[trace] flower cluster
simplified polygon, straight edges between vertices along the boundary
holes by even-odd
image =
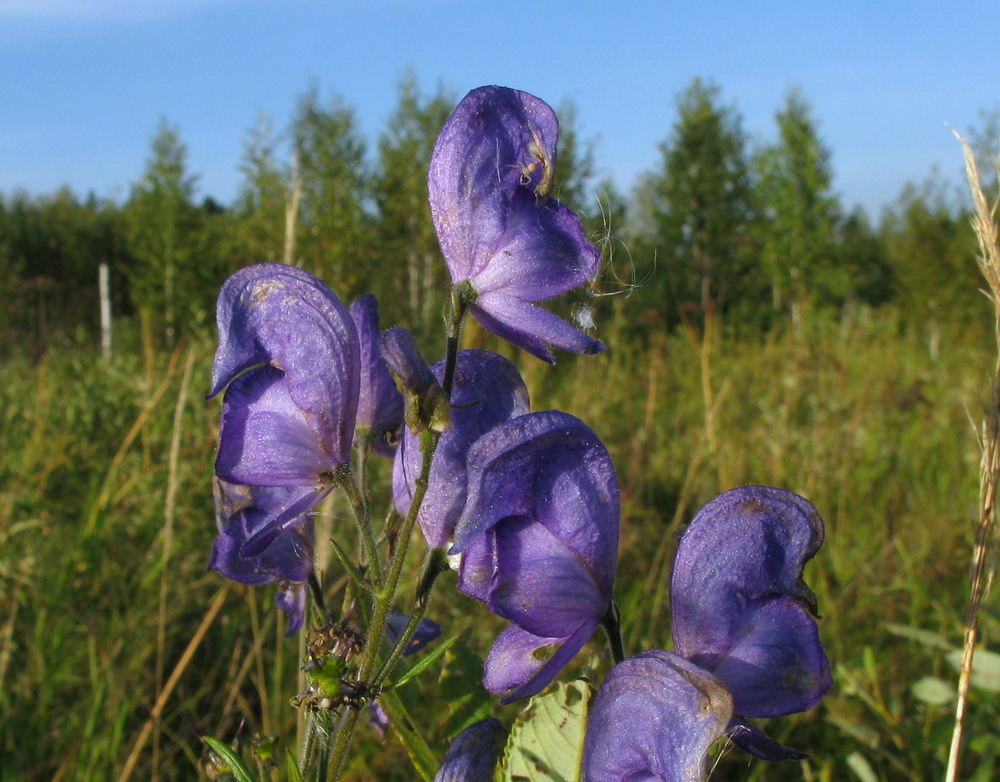
[[[671,612],[674,653],[658,650],[644,652],[615,666],[596,697],[587,733],[584,763],[585,779],[599,782],[640,778],[644,773],[668,780],[702,780],[705,755],[712,743],[725,733],[736,745],[765,760],[778,761],[807,757],[770,739],[744,718],[779,716],[812,709],[831,686],[831,673],[811,614],[816,612],[815,596],[802,580],[803,567],[823,543],[823,523],[811,504],[797,495],[771,487],[749,486],[728,491],[705,506],[691,523],[678,546],[671,583]]]
[[[552,346],[579,353],[597,353],[605,346],[537,304],[595,278],[600,258],[573,212],[553,198],[558,123],[549,105],[531,95],[502,87],[482,87],[462,100],[436,139],[428,180],[431,213],[452,282],[447,354],[429,366],[405,327],[380,331],[377,301],[365,294],[346,308],[321,280],[297,268],[268,263],[243,269],[224,283],[218,302],[219,345],[213,367],[211,396],[224,392],[215,474],[219,532],[209,566],[247,585],[276,582],[291,634],[304,625],[308,582],[321,594],[313,566],[313,512],[338,485],[348,489],[364,546],[364,561],[350,573],[372,600],[370,638],[353,644],[317,688],[344,686],[351,697],[329,698],[324,690],[309,702],[341,704],[357,711],[366,697],[384,729],[387,719],[375,701],[397,658],[420,650],[441,628],[421,618],[434,579],[446,557],[458,573],[457,588],[508,622],[485,659],[483,684],[506,703],[541,693],[604,624],[616,664],[594,699],[584,745],[585,780],[702,780],[709,747],[724,735],[754,755],[772,761],[805,757],[769,738],[746,719],[773,717],[814,708],[830,685],[830,670],[816,631],[816,599],[802,579],[803,567],[823,542],[823,523],[810,503],[788,491],[756,486],[733,489],[700,510],[678,544],[671,585],[673,651],[649,650],[624,660],[614,596],[621,506],[616,474],[606,446],[587,424],[564,411],[532,411],[525,383],[512,361],[487,350],[460,350],[460,323],[467,312],[493,333],[545,361],[553,361]],[[351,450],[392,458],[392,502],[404,521],[383,537],[389,545],[384,570],[367,507],[367,488],[355,485]],[[492,718],[466,727],[444,759],[437,779],[490,779],[507,730]],[[411,619],[391,607],[412,529],[418,524],[430,551]],[[385,636],[393,650],[379,659],[378,641]]]

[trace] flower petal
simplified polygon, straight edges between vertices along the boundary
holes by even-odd
[[[505,704],[537,694],[547,687],[555,677],[588,641],[596,629],[598,621],[585,621],[567,638],[553,638],[536,636],[512,623],[496,639],[485,661],[483,685],[492,693],[508,692],[500,701]],[[562,644],[547,660],[538,654],[541,649]]]
[[[822,521],[811,504],[797,495],[771,487],[747,486],[726,492],[705,506],[690,524],[678,547],[671,583],[672,630],[675,649],[686,658],[695,659],[710,670],[715,669],[739,640],[739,633],[747,628],[746,611],[755,601],[785,596],[816,612],[815,597],[801,578],[804,565],[817,551],[823,539]]]
[[[282,508],[293,490],[286,488],[263,488],[228,484],[216,478],[215,483],[216,512],[220,531],[213,547],[210,568],[235,581],[256,585],[278,581],[280,589],[275,599],[277,606],[289,616],[288,636],[300,630],[304,620],[306,592],[304,586],[313,568],[313,525],[311,519],[301,519],[287,527],[259,555],[247,557],[240,554],[245,542],[266,523],[274,508]]]
[[[417,518],[428,544],[433,548],[447,545],[466,500],[466,459],[469,447],[484,433],[498,423],[529,412],[528,392],[520,375],[511,362],[496,353],[480,350],[464,350],[458,352],[451,400],[450,427],[441,435],[433,460],[428,487]],[[421,457],[418,437],[405,429],[394,464],[393,473],[394,503],[403,515],[408,511],[420,470]],[[434,364],[432,372],[439,381],[443,381],[445,363],[442,359]]]
[[[224,283],[218,300],[217,317],[220,339],[213,366],[211,396],[217,394],[244,371],[256,365],[271,365],[286,373],[289,395],[323,445],[323,449],[338,464],[349,460],[358,402],[360,377],[360,352],[356,329],[345,307],[321,280],[300,269],[280,264],[260,264],[239,270]]]
[[[240,555],[246,558],[260,555],[284,532],[297,523],[301,523],[306,515],[318,505],[332,489],[332,485],[313,487],[295,487],[280,505],[269,509],[267,514],[248,537],[240,549]]]
[[[543,525],[524,517],[512,517],[496,525],[497,566],[488,601],[491,611],[536,635],[565,637],[573,633],[582,621],[602,616],[608,605],[608,595],[596,584],[585,563]]]
[[[488,330],[516,346],[549,363],[556,363],[549,346],[580,354],[594,354],[605,349],[604,344],[572,326],[557,316],[532,303],[502,292],[490,292],[478,297],[469,310],[478,321]]]
[[[544,197],[555,168],[558,122],[550,106],[530,94],[498,86],[488,86],[471,91],[458,105],[443,127],[436,141],[429,169],[428,186],[431,211],[440,244],[453,281],[458,282],[475,275],[494,253],[506,229],[506,214],[510,198],[521,188],[533,197]]]
[[[474,723],[462,731],[450,746],[435,777],[433,782],[492,782],[494,769],[505,744],[508,732],[502,723],[492,717]]]
[[[613,668],[594,699],[584,744],[583,782],[602,782],[644,780],[660,780],[664,782],[697,782],[705,779],[706,755],[713,743],[724,734],[732,714],[732,701],[726,688],[708,673],[675,654],[652,649],[628,659]]]
[[[765,735],[761,730],[739,718],[734,718],[726,731],[733,743],[752,755],[763,760],[776,763],[788,760],[802,760],[809,759],[809,755],[787,747]]]
[[[455,530],[455,543],[450,553],[459,553],[474,539],[508,517],[523,516],[542,524],[584,563],[609,602],[615,573],[619,525],[619,495],[614,467],[604,445],[593,431],[577,418],[558,410],[522,415],[497,425],[473,444],[468,453],[468,499]]]
[[[304,623],[306,607],[306,589],[304,583],[287,583],[286,588],[275,595],[276,606],[285,613],[289,622],[286,637],[294,635],[300,630]]]
[[[357,430],[368,430],[373,451],[381,455],[391,457],[395,450],[396,433],[402,427],[403,413],[403,400],[382,356],[378,304],[376,297],[371,294],[364,294],[351,303],[349,311],[358,333],[360,349],[360,387],[355,441],[357,441]]]
[[[500,292],[528,301],[541,301],[565,292],[594,278],[600,267],[600,255],[596,248],[586,240],[578,216],[567,207],[551,198],[538,203],[533,194],[523,189],[512,197],[507,215],[506,229],[486,265],[469,280],[479,296],[494,292]]]
[[[832,684],[830,667],[819,638],[816,623],[799,603],[787,596],[750,602],[743,611],[731,648],[719,661],[708,660],[713,674],[729,688],[733,695],[736,713],[746,717],[771,717],[806,711],[817,705]],[[697,664],[703,664],[699,655],[691,659]]]
[[[267,366],[253,369],[239,376],[228,388],[224,401],[220,431],[220,445],[216,463],[216,473],[226,482],[260,486],[293,486],[316,483],[320,474],[336,466],[330,455],[322,452],[322,445],[300,409],[292,402],[285,373]]]

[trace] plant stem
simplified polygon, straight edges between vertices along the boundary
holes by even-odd
[[[449,311],[446,319],[447,331],[446,364],[442,387],[446,396],[450,401],[453,384],[461,333],[461,327],[467,305],[464,297],[456,286],[452,286],[451,291]]]
[[[382,586],[382,573],[368,505],[354,478],[350,465],[339,466],[334,473],[334,481],[343,488],[352,507],[361,536],[371,580],[377,592]]]
[[[620,613],[617,604],[612,600],[607,611],[602,618],[602,624],[607,634],[614,664],[621,663],[625,658],[624,650],[621,633],[621,626]]]
[[[443,549],[437,548],[430,550],[426,555],[422,572],[419,582],[413,608],[406,626],[387,659],[383,664],[372,682],[373,686],[379,687],[392,670],[396,662],[406,649],[424,614],[436,579],[438,575],[448,569],[447,559]]]
[[[438,432],[428,430],[421,433],[421,449],[422,459],[420,473],[416,481],[413,498],[399,535],[398,543],[391,560],[385,581],[377,586],[373,611],[369,626],[368,637],[357,675],[358,682],[368,682],[376,665],[381,640],[384,634],[388,614],[397,588],[418,513],[427,489],[431,464],[440,436]],[[334,782],[339,778],[359,711],[352,706],[336,736],[332,751],[328,779]],[[368,529],[370,534],[371,530],[369,522]]]

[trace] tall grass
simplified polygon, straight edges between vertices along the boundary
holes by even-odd
[[[818,711],[771,723],[769,733],[813,754],[811,763],[767,767],[725,750],[717,773],[719,779],[865,779],[924,779],[942,775],[953,708],[919,698],[912,688],[930,672],[948,676],[945,650],[921,639],[961,645],[972,523],[976,515],[978,448],[968,412],[978,410],[989,389],[988,323],[979,334],[955,329],[934,361],[919,329],[906,329],[891,312],[860,312],[847,322],[816,318],[801,332],[739,337],[719,318],[675,333],[637,332],[625,301],[601,328],[610,350],[597,357],[564,357],[555,369],[517,355],[536,409],[563,408],[583,418],[605,439],[618,467],[623,499],[622,550],[617,588],[629,653],[670,644],[666,586],[678,532],[701,505],[723,489],[745,483],[769,483],[811,498],[827,522],[827,542],[806,573],[822,608],[821,632],[835,671],[835,687]],[[37,366],[16,360],[4,365],[0,401],[0,779],[190,779],[202,753],[199,734],[223,739],[270,731],[292,742],[297,718],[287,699],[296,691],[298,639],[286,639],[268,588],[228,587],[205,567],[215,528],[210,483],[218,404],[204,402],[211,346],[196,344],[146,362],[125,356],[106,363],[84,346],[51,354]],[[448,627],[466,627],[467,646],[484,654],[498,625],[443,578],[429,613]],[[969,769],[988,774],[999,738],[997,707],[973,688],[967,721]],[[374,733],[363,735],[364,750],[350,771],[356,779],[409,779],[392,739],[376,752]],[[450,729],[445,715],[420,710],[435,700],[435,673],[401,691],[415,719],[429,725],[428,737],[440,751]],[[574,669],[602,677],[608,662],[594,652]],[[987,646],[996,636],[997,616],[986,613],[981,628]],[[471,329],[469,340],[511,352]],[[374,478],[385,485],[388,464],[381,463]]]

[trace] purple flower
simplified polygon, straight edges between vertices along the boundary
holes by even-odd
[[[422,618],[419,622],[405,649],[402,653],[404,657],[411,655],[419,651],[430,642],[439,637],[442,631],[441,625],[427,618]],[[386,637],[389,643],[394,645],[402,635],[410,619],[409,615],[393,610],[389,615],[386,624]]]
[[[416,346],[411,333],[405,327],[397,326],[388,330],[382,335],[381,347],[386,363],[400,380],[406,394],[405,419],[408,429],[416,434],[431,427],[440,432],[448,427],[448,406],[446,397],[442,388]]]
[[[305,518],[285,528],[261,554],[247,558],[240,554],[241,547],[267,520],[273,508],[282,506],[291,490],[283,487],[252,487],[229,484],[216,478],[215,485],[215,501],[219,534],[214,544],[209,567],[228,578],[241,583],[253,585],[278,582],[280,590],[276,597],[277,606],[289,617],[288,636],[302,628],[305,612],[305,585],[313,566],[313,547],[314,533],[312,521]]]
[[[462,553],[458,588],[487,604],[491,611],[511,622],[495,642],[486,660],[484,686],[493,693],[507,692],[504,703],[539,693],[586,643],[610,607],[615,570],[619,527],[619,500],[616,474],[606,449],[594,432],[570,414],[553,411],[521,415],[498,425],[477,440],[468,451],[468,498],[455,530],[453,553]],[[541,648],[560,646],[546,662],[539,658]]]
[[[733,711],[732,699],[727,689],[710,674],[677,655],[662,650],[650,650],[628,659],[613,668],[593,701],[584,744],[583,782],[630,782],[634,780],[660,780],[664,782],[697,782],[705,779],[705,758],[712,744],[725,733]]]
[[[601,261],[597,249],[585,239],[578,217],[565,206],[549,196],[555,175],[558,122],[550,106],[532,95],[508,88],[488,86],[471,91],[455,109],[438,136],[431,160],[428,182],[431,209],[437,235],[453,282],[476,319],[490,331],[546,361],[554,362],[549,345],[577,353],[596,353],[605,346],[534,303],[565,292],[595,278]]]
[[[370,437],[370,446],[375,453],[391,458],[395,451],[395,440],[403,418],[403,401],[381,353],[378,302],[373,294],[364,294],[351,303],[349,311],[358,333],[360,348],[360,391],[354,439],[357,446],[362,436]]]
[[[343,304],[318,278],[299,269],[278,264],[263,264],[242,269],[225,282],[219,296],[217,315],[220,340],[213,367],[212,396],[225,389],[216,472],[225,482],[260,487],[285,487],[291,489],[281,503],[269,506],[269,513],[239,550],[244,558],[259,555],[286,529],[319,503],[332,487],[332,472],[349,461],[358,404],[360,381],[360,352],[356,328]]]
[[[472,724],[460,733],[449,748],[435,777],[434,782],[492,782],[494,769],[506,741],[508,732],[501,722],[493,718],[488,718]]]
[[[806,757],[773,741],[741,718],[785,715],[814,708],[832,684],[831,673],[813,617],[817,612],[815,596],[802,579],[804,564],[815,555],[823,540],[823,523],[812,504],[791,492],[765,486],[746,486],[727,491],[705,506],[690,524],[678,547],[671,582],[671,622],[675,651],[719,679],[732,693],[736,718],[729,730],[733,742],[755,755],[773,761]]]
[[[792,493],[769,487],[749,486],[727,491],[705,506],[691,522],[678,547],[671,584],[672,629],[676,653],[655,650],[642,653],[614,667],[595,699],[585,741],[584,780],[602,781],[650,779],[703,781],[705,756],[712,743],[723,734],[758,758],[775,761],[808,757],[778,744],[742,718],[784,715],[813,708],[831,685],[829,665],[819,641],[816,625],[809,612],[816,613],[815,597],[802,580],[803,565],[815,554],[823,540],[823,524],[811,503]]]
[[[466,459],[470,446],[483,434],[497,424],[529,411],[528,393],[520,374],[511,362],[496,353],[480,350],[463,350],[458,353],[451,401],[450,426],[441,436],[433,459],[428,486],[417,519],[430,547],[443,547],[448,543],[466,501]],[[393,491],[396,508],[403,514],[408,512],[421,466],[421,456],[418,437],[408,430],[403,435],[394,463],[393,476]],[[433,376],[442,380],[446,363],[442,360],[433,365]]]

